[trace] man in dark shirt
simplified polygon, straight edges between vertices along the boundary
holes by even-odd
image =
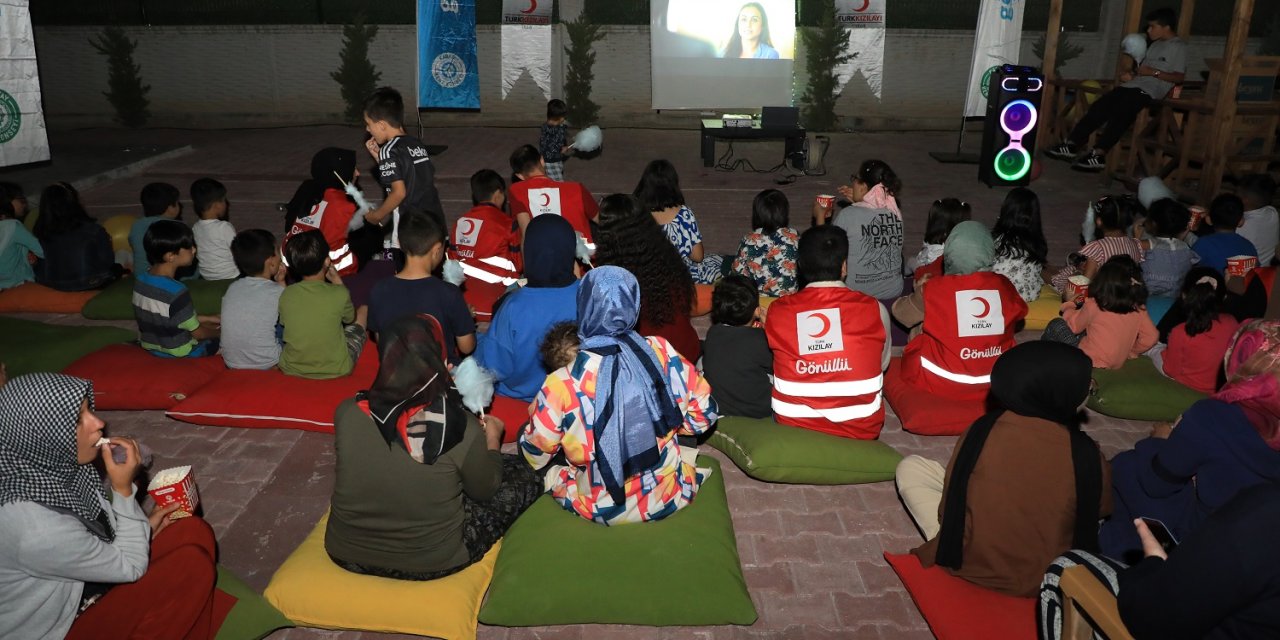
[[[381,206],[365,215],[366,221],[382,226],[390,215],[392,222],[392,231],[385,245],[389,248],[399,248],[398,230],[402,206],[410,210],[421,211],[432,217],[442,229],[447,229],[442,205],[434,181],[434,169],[424,144],[415,137],[407,135],[403,127],[404,104],[399,92],[387,86],[375,91],[366,101],[364,109],[364,121],[371,138],[366,141],[366,148],[378,163],[377,178],[387,194]]]

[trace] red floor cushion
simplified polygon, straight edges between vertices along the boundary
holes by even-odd
[[[177,420],[202,425],[253,428],[286,428],[329,433],[333,432],[333,419],[336,408],[344,400],[369,387],[377,375],[378,358],[375,346],[370,341],[365,348],[352,373],[345,377],[323,380],[306,379],[287,375],[278,370],[226,370],[194,394],[167,411],[168,416]]]
[[[504,421],[504,432],[503,443],[515,442],[523,428],[529,421],[528,402],[496,394],[488,413]]]
[[[97,290],[73,292],[63,292],[32,282],[28,282],[15,287],[0,291],[0,313],[58,313],[79,314],[88,301],[98,294]]]
[[[102,410],[138,410],[169,409],[192,395],[226,370],[222,358],[218,356],[195,358],[163,358],[152,355],[137,345],[118,344],[105,347],[77,360],[65,369],[63,373],[93,381],[96,408]]]
[[[1010,596],[986,589],[954,576],[938,566],[924,569],[914,554],[893,554],[886,552],[884,557],[895,571],[938,640],[1035,640],[1037,635],[1035,616],[1035,599]]]
[[[916,388],[902,381],[900,374],[902,357],[891,359],[890,368],[885,372],[884,397],[900,420],[904,430],[920,435],[960,435],[979,417],[986,412],[985,401],[957,400],[936,395]]]

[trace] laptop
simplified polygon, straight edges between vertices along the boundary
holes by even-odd
[[[776,107],[764,106],[761,110],[761,129],[793,129],[798,127],[799,121],[799,109],[796,107]]]

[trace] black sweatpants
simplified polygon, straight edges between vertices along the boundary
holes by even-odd
[[[1097,99],[1071,131],[1070,142],[1078,147],[1082,147],[1087,144],[1089,136],[1095,131],[1103,128],[1093,147],[1104,153],[1114,147],[1142,110],[1153,101],[1149,95],[1137,88],[1117,87]]]

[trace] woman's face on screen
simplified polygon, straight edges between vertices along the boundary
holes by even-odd
[[[739,34],[744,41],[757,41],[761,35],[763,17],[757,8],[748,6],[743,8],[740,12],[738,19],[738,26]]]

